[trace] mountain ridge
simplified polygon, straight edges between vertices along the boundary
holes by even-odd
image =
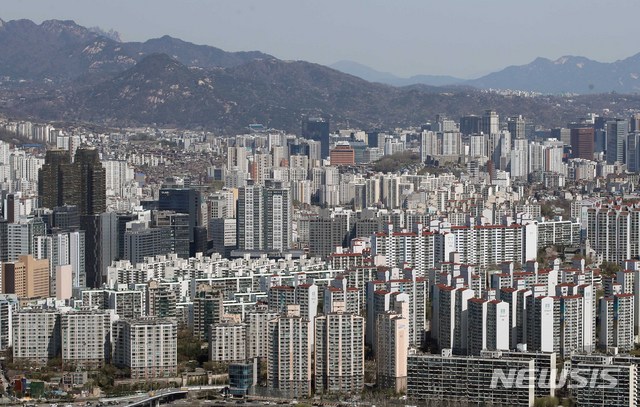
[[[453,85],[471,86],[481,89],[506,89],[536,92],[546,94],[581,94],[614,92],[623,93],[635,93],[640,91],[640,52],[627,58],[611,62],[599,62],[583,56],[565,55],[554,60],[543,57],[537,57],[528,64],[507,66],[501,70],[473,79],[466,80],[445,75],[417,75],[407,78],[400,78],[390,73],[378,71],[353,61],[340,61],[331,65],[331,67],[367,80],[397,86],[406,86],[414,84],[425,84],[434,86]]]
[[[157,53],[165,53],[188,65],[196,64],[202,67],[229,67],[245,63],[253,59],[273,59],[270,55],[258,51],[238,52],[228,52],[212,46],[195,44],[168,36],[148,40],[144,42],[121,42],[101,35],[70,20],[45,20],[40,25],[26,19],[3,22],[0,26],[0,76],[7,76],[18,79],[39,80],[46,78],[53,80],[74,80],[86,74],[111,74],[124,71],[134,65],[146,55]]]
[[[38,25],[27,20],[4,23],[0,28],[0,79],[12,70],[32,80],[0,80],[3,97],[0,107],[7,115],[39,120],[92,122],[110,126],[168,126],[207,130],[228,134],[246,131],[249,124],[254,123],[297,133],[304,115],[323,113],[329,117],[334,128],[392,129],[407,126],[420,126],[439,113],[453,118],[493,108],[506,116],[523,114],[544,126],[564,125],[585,112],[616,111],[626,114],[640,104],[637,96],[597,95],[590,97],[561,98],[548,96],[532,97],[511,93],[501,94],[472,88],[466,84],[436,87],[423,84],[396,86],[370,82],[325,66],[304,61],[284,61],[259,52],[229,53],[214,47],[196,45],[168,36],[139,43],[123,43],[107,38],[69,21],[50,21]],[[556,60],[556,68],[568,67],[588,60]],[[545,69],[553,62],[541,58],[535,63]]]
[[[328,66],[331,68],[359,77],[368,81],[382,83],[394,86],[406,86],[418,84],[422,84],[432,86],[438,86],[453,85],[463,83],[464,79],[446,75],[416,75],[406,78],[397,76],[388,72],[379,71],[354,61],[346,60],[341,60]]]
[[[502,116],[520,115],[535,117],[537,123],[550,126],[566,123],[586,111],[599,110],[599,106],[609,107],[614,96],[605,96],[596,106],[587,99],[575,98],[570,104],[558,97],[535,97],[507,96],[460,87],[439,88],[422,85],[399,87],[369,82],[324,66],[303,61],[289,61],[258,59],[234,67],[210,69],[187,66],[165,54],[150,54],[132,67],[96,84],[68,89],[63,92],[55,90],[46,95],[22,101],[13,106],[12,113],[55,121],[72,119],[112,126],[134,126],[145,125],[205,129],[226,134],[247,131],[248,124],[259,123],[269,127],[298,133],[304,115],[323,113],[329,117],[333,126],[338,128],[347,126],[368,129],[389,129],[408,126],[419,126],[438,113],[452,117],[479,112],[489,107],[499,110]],[[623,103],[616,99],[620,108],[637,105],[640,97],[627,97]]]

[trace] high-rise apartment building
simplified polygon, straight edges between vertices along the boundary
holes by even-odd
[[[114,310],[119,317],[119,318],[134,319],[141,318],[144,313],[143,298],[144,294],[142,291],[134,290],[120,290],[118,291],[107,291],[108,299],[107,304],[107,308]]]
[[[577,354],[572,356],[570,361],[564,363],[571,370],[568,375],[567,386],[570,390],[578,406],[596,407],[604,405],[627,406],[638,406],[638,375],[637,366],[639,361],[637,357],[625,355],[611,356],[613,355],[593,354],[589,355]],[[570,373],[574,370],[579,374],[574,376]],[[588,385],[583,385],[588,379]]]
[[[172,318],[176,316],[176,302],[177,304],[176,292],[168,285],[155,280],[150,280],[148,283],[146,293],[146,308],[147,316],[150,316],[162,318]]]
[[[64,366],[82,367],[86,369],[98,369],[110,360],[111,338],[111,317],[109,313],[102,311],[76,311],[62,314],[60,328],[61,328],[62,358]]]
[[[116,366],[129,368],[133,379],[148,379],[168,377],[174,377],[177,373],[177,325],[174,319],[144,318],[136,320],[121,319],[115,322],[113,329],[113,334],[114,353],[113,362]]]
[[[209,354],[209,360],[219,362],[243,362],[247,359],[246,354],[247,324],[228,322],[221,322],[221,323],[210,326]]]
[[[269,338],[269,321],[276,319],[280,313],[264,309],[260,309],[248,313],[245,319],[245,322],[247,326],[247,358],[250,359],[256,357],[266,360],[268,356]]]
[[[509,350],[509,336],[504,333],[508,332],[509,322],[509,304],[496,300],[487,300],[483,298],[471,298],[468,302],[468,315],[467,319],[468,323],[468,355],[479,355],[484,350]]]
[[[19,301],[15,294],[2,294],[0,297],[0,350],[4,351],[13,345],[13,324],[14,314],[18,311]]]
[[[637,209],[638,204],[620,205],[613,203],[602,203],[586,209],[587,238],[590,246],[603,260],[620,264],[629,259],[636,258],[640,255],[640,241],[637,237],[640,232],[640,213]]]
[[[199,284],[196,288],[195,295],[193,299],[193,334],[203,340],[209,340],[209,333],[212,324],[220,324],[223,313],[223,295],[221,291],[216,290],[209,285],[205,284]]]
[[[291,197],[289,188],[284,187],[283,182],[268,181],[264,187],[256,185],[249,185],[239,189],[237,220],[237,241],[239,250],[254,251],[276,251],[280,252],[289,250],[291,245]]]
[[[611,347],[617,347],[621,352],[626,352],[634,349],[634,294],[630,293],[621,293],[607,297],[600,298],[599,316],[600,326],[598,341],[599,348],[606,350]]]
[[[45,235],[46,231],[46,227],[42,219],[37,217],[20,217],[16,222],[7,224],[7,237],[6,241],[7,249],[7,261],[13,261],[18,260],[19,256],[29,254],[35,254],[35,244],[37,236]]]
[[[307,397],[311,395],[312,388],[311,384],[312,374],[312,349],[310,321],[300,316],[300,307],[296,305],[289,305],[285,314],[269,322],[269,338],[267,372],[267,383],[270,391],[276,392],[285,397]]]
[[[377,333],[376,337],[375,352],[376,357],[377,385],[382,388],[389,388],[399,393],[406,391],[407,381],[407,361],[409,345],[408,336],[408,304],[405,302],[398,302],[395,310],[386,312],[378,315],[376,322],[376,329]]]
[[[533,406],[535,395],[535,359],[509,359],[499,357],[500,352],[491,352],[480,357],[454,356],[450,349],[444,349],[441,355],[423,354],[413,354],[408,357],[407,397],[411,400],[430,400],[436,402],[459,402],[463,400],[473,404],[488,405]],[[490,385],[495,374],[500,369],[506,376],[512,371],[519,372],[523,371],[524,385],[513,386],[498,380],[495,385]]]
[[[432,315],[433,315],[431,328],[432,336],[437,341],[439,349],[454,349],[455,354],[467,354],[468,350],[468,308],[469,300],[474,297],[474,291],[465,287],[453,287],[442,284],[439,284],[434,287],[434,294],[432,300]]]
[[[60,355],[61,346],[60,327],[60,313],[56,310],[50,310],[35,309],[31,310],[22,310],[13,314],[13,360],[21,360],[40,365],[46,364],[49,359],[54,358]]]
[[[357,315],[337,311],[316,317],[315,322],[315,392],[344,393],[348,394],[360,392],[364,386],[364,318]]]
[[[535,297],[535,294],[528,297],[526,308],[527,316],[526,329],[528,350],[548,352],[558,351],[560,346],[560,301],[554,297],[544,296]]]
[[[237,243],[240,250],[262,250],[264,230],[262,187],[254,184],[243,187],[238,189],[237,226]]]
[[[264,230],[265,234],[264,241],[264,249],[270,251],[278,251],[282,252],[290,249],[291,245],[291,232],[292,210],[291,197],[289,188],[286,188],[282,182],[271,182],[266,184],[264,192]]]

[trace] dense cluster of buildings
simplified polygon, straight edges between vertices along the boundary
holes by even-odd
[[[107,364],[127,368],[135,379],[169,378],[178,375],[178,330],[186,329],[208,346],[209,360],[232,365],[231,370],[252,378],[253,360],[266,364],[266,391],[285,397],[308,397],[315,393],[357,394],[365,387],[365,357],[375,360],[375,385],[417,399],[520,405],[529,405],[575,382],[579,369],[612,370],[617,386],[574,391],[580,405],[597,405],[615,398],[617,406],[637,403],[636,359],[627,354],[635,349],[640,321],[640,197],[635,192],[640,151],[637,147],[639,116],[626,120],[589,116],[561,128],[538,132],[520,115],[502,122],[494,110],[479,116],[466,116],[457,122],[441,116],[420,128],[389,132],[348,130],[331,133],[328,119],[314,116],[303,121],[302,137],[269,130],[222,139],[205,133],[160,134],[188,155],[216,157],[209,167],[200,169],[207,177],[161,171],[180,164],[180,154],[126,145],[127,135],[59,131],[47,125],[4,123],[5,128],[35,142],[57,146],[43,151],[32,145],[14,146],[0,141],[0,177],[2,216],[0,223],[0,350],[12,349],[14,360],[43,365],[53,358],[61,358],[65,370],[95,370]],[[387,172],[375,172],[369,164],[380,158],[404,152],[419,158]],[[556,363],[564,366],[565,383],[559,383]],[[523,371],[524,382],[515,382],[511,373]],[[242,380],[251,388],[256,380]]]

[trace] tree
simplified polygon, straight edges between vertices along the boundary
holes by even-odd
[[[606,261],[602,263],[600,267],[602,274],[609,276],[613,276],[619,271],[622,269],[618,263]]]
[[[537,407],[555,407],[559,405],[559,401],[557,397],[548,396],[546,397],[537,398],[534,402],[534,406]]]
[[[198,362],[200,364],[208,359],[207,350],[202,348],[203,342],[196,337],[187,329],[182,329],[178,331],[178,336],[177,340],[178,344],[177,354],[178,362],[185,362],[193,360]]]

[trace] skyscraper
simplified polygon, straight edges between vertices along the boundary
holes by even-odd
[[[102,213],[106,211],[106,182],[105,169],[101,164],[97,150],[92,148],[80,148],[76,151],[74,163],[61,165],[62,189],[62,202],[58,202],[56,206],[69,205],[76,205],[81,215],[89,215]]]
[[[162,211],[173,211],[179,213],[184,213],[189,215],[189,237],[190,247],[189,252],[190,256],[195,256],[195,229],[199,224],[198,220],[200,213],[201,196],[198,190],[190,188],[171,188],[163,187],[160,191],[159,196],[158,209]]]
[[[571,136],[572,158],[580,158],[589,160],[593,160],[594,146],[594,129],[590,127],[583,127],[581,128],[572,128],[570,131]]]
[[[106,280],[106,271],[111,262],[117,258],[118,254],[119,237],[118,232],[118,216],[113,212],[94,215],[89,215],[81,216],[81,229],[85,231],[85,249],[86,257],[85,261],[86,279],[86,286],[96,288],[101,286],[102,282]]]
[[[321,117],[306,117],[302,123],[302,137],[312,140],[320,141],[321,145],[321,159],[325,159],[329,156],[330,138],[330,124],[328,119]]]
[[[490,109],[485,111],[482,117],[481,122],[481,131],[485,134],[495,134],[499,132],[499,117],[496,111]]]
[[[510,117],[507,122],[508,130],[511,134],[514,139],[525,139],[525,127],[526,123],[524,118],[520,115],[518,116]]]
[[[42,200],[41,206],[48,208],[53,208],[62,205],[63,200],[62,189],[62,183],[61,166],[70,164],[70,156],[68,151],[64,150],[48,150],[45,156],[45,162],[38,174],[38,194]]]
[[[477,134],[481,132],[481,124],[482,120],[481,117],[474,115],[464,116],[460,118],[460,122],[459,127],[460,131],[463,135],[468,136],[472,134]]]
[[[606,158],[607,164],[613,164],[617,162],[621,164],[626,163],[626,145],[628,130],[628,123],[626,120],[617,119],[606,122]]]

